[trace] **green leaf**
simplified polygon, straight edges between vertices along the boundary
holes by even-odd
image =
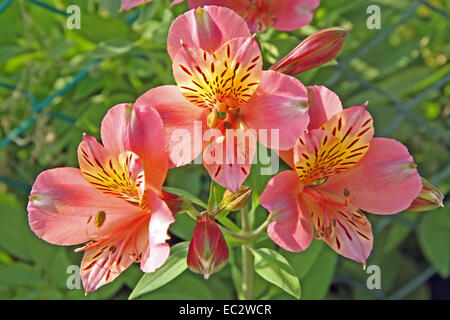
[[[300,299],[301,293],[300,282],[295,272],[286,259],[280,254],[273,250],[265,248],[259,249],[250,249],[254,256],[254,263],[255,271],[263,278],[269,282],[272,283],[298,299]]]
[[[175,215],[175,222],[171,225],[169,231],[179,238],[185,240],[189,240],[191,239],[193,235],[193,231],[196,225],[196,222],[187,214],[183,213],[179,213]]]
[[[223,197],[223,195],[226,190],[226,188],[220,185],[213,181],[211,181],[211,185],[210,190],[208,205],[211,211],[216,210]]]
[[[417,234],[419,243],[423,253],[428,261],[434,266],[443,277],[448,277],[450,273],[450,219],[447,209],[442,208],[424,216],[419,225]]]
[[[301,252],[294,252],[282,251],[282,254],[293,268],[300,279],[303,279],[310,271],[316,262],[319,257],[324,245],[323,241],[313,241],[309,247],[305,250]]]
[[[309,300],[313,299],[316,300],[324,299],[333,280],[335,270],[338,256],[335,252],[326,245],[322,244],[323,247],[320,251],[320,253],[309,268],[307,273],[300,278],[302,282],[302,299]],[[316,240],[317,243],[320,240]],[[302,252],[298,254],[304,253]]]
[[[189,244],[189,242],[183,242],[175,245],[171,248],[171,254],[164,265],[160,268],[154,272],[149,274],[145,274],[140,280],[130,295],[129,299],[134,299],[144,294],[148,293],[157,289],[163,286],[181,274],[185,270],[187,269],[187,263],[186,261]]]
[[[301,281],[302,285],[302,299],[323,299],[326,295],[333,279],[335,269],[337,260],[337,255],[322,241],[316,240],[311,243],[309,248],[304,251],[298,253],[294,253],[283,251],[283,255],[289,262],[294,269]]]
[[[159,290],[148,293],[138,299],[161,300],[206,300],[219,299],[213,294],[213,290],[209,287],[209,280],[205,281],[201,276],[192,273],[188,271],[186,271],[167,285],[159,289]]]
[[[41,280],[39,271],[35,268],[34,268],[29,265],[22,263],[15,263],[7,265],[0,264],[0,283],[5,284],[17,286],[22,285],[37,285]]]

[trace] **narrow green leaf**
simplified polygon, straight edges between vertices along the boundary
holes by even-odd
[[[213,181],[211,181],[210,194],[209,196],[208,207],[211,211],[217,209],[217,208],[223,197],[224,191],[225,193],[226,188],[220,185]]]
[[[259,249],[251,249],[255,259],[254,260],[255,271],[263,278],[269,282],[272,283],[298,299],[300,299],[301,293],[300,282],[295,272],[286,259],[280,254],[273,250],[265,248]]]
[[[187,263],[186,261],[189,244],[189,242],[184,242],[174,245],[171,249],[171,255],[163,266],[154,272],[153,273],[145,274],[140,280],[130,295],[128,299],[134,299],[144,294],[148,293],[157,289],[161,287],[169,282],[181,274],[187,267]]]

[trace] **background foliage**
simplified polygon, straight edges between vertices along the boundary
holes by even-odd
[[[167,32],[172,20],[187,9],[185,4],[169,7],[170,0],[159,0],[128,12],[119,12],[119,0],[76,0],[81,9],[81,30],[68,30],[65,25],[67,7],[73,3],[67,0],[2,0],[0,7],[0,299],[127,299],[142,275],[137,265],[132,266],[114,282],[85,297],[83,290],[66,289],[67,266],[80,263],[81,256],[72,249],[50,245],[37,238],[28,227],[26,212],[27,194],[36,176],[43,170],[59,166],[77,166],[76,150],[83,132],[98,137],[100,122],[108,108],[118,103],[131,102],[148,89],[160,85],[174,83],[166,47]],[[390,136],[406,144],[417,162],[420,173],[447,194],[449,190],[449,144],[450,46],[448,27],[450,2],[446,0],[351,1],[341,0],[329,1],[323,0],[311,25],[290,33],[269,30],[258,36],[267,68],[297,45],[301,39],[321,28],[336,26],[349,27],[350,33],[345,47],[337,62],[302,74],[298,78],[308,85],[323,84],[338,93],[346,107],[369,101],[369,110],[375,119],[376,136]],[[430,212],[420,213],[406,212],[393,216],[368,215],[374,227],[375,245],[367,265],[378,264],[382,272],[381,290],[367,290],[365,283],[368,275],[357,262],[340,257],[320,241],[314,240],[312,246],[303,253],[293,254],[277,248],[268,239],[261,239],[255,248],[256,256],[268,255],[261,247],[275,249],[280,254],[274,258],[282,269],[284,261],[289,262],[301,285],[302,299],[369,299],[382,298],[405,299],[449,299],[450,249],[450,217],[447,207]],[[149,290],[148,284],[159,286],[145,276],[132,298],[161,299],[232,299],[240,290],[239,247],[231,250],[230,262],[226,268],[207,281],[185,270],[185,265],[179,260],[170,265],[171,274],[180,276],[154,291]],[[209,191],[209,179],[202,166],[192,165],[170,171],[167,186],[183,188],[204,200]],[[289,299],[294,298],[277,286],[264,280],[264,275],[275,271],[260,263],[256,265],[255,294],[256,299]],[[195,223],[184,214],[179,214],[171,229],[173,243],[190,239]],[[371,4],[380,5],[382,21],[381,30],[367,30],[367,7]],[[268,178],[252,174],[247,182],[261,192]],[[251,215],[254,226],[259,225],[267,213],[261,207]],[[187,245],[180,243],[175,253],[183,257]],[[256,191],[253,203],[258,201]]]

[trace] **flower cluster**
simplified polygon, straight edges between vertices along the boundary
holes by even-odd
[[[139,262],[143,272],[153,272],[164,264],[169,255],[168,228],[174,221],[174,213],[189,208],[184,199],[161,190],[169,168],[183,166],[200,157],[212,180],[227,189],[216,209],[196,214],[197,225],[194,231],[187,258],[189,268],[207,278],[226,264],[228,257],[228,246],[215,216],[224,211],[237,211],[244,207],[251,196],[251,189],[243,185],[251,170],[258,143],[277,152],[291,168],[274,176],[268,183],[259,200],[261,205],[270,212],[267,231],[271,239],[283,249],[299,252],[306,249],[314,238],[322,239],[339,254],[364,264],[372,250],[373,238],[370,222],[361,210],[381,215],[394,214],[409,208],[416,210],[442,203],[442,195],[429,182],[424,184],[406,147],[392,139],[374,138],[373,120],[365,104],[344,109],[337,94],[322,86],[306,86],[293,76],[332,60],[342,49],[348,31],[341,28],[328,28],[315,33],[268,70],[264,70],[261,51],[253,33],[262,31],[270,26],[280,30],[292,30],[309,23],[319,0],[202,1],[189,0],[188,5],[193,9],[175,19],[169,31],[167,45],[176,84],[157,87],[146,92],[132,104],[120,104],[110,109],[101,125],[102,145],[93,137],[84,135],[78,149],[79,168],[58,168],[45,171],[38,176],[32,188],[28,206],[30,226],[37,235],[48,242],[60,245],[84,244],[78,251],[85,251],[80,272],[87,293],[111,281],[134,262]],[[147,1],[124,1],[121,6],[124,11]],[[197,129],[208,133],[199,141]]]

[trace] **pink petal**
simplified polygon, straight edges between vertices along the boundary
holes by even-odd
[[[247,37],[251,35],[249,30],[244,20],[233,11],[227,8],[214,6],[206,6],[200,11],[196,9],[191,10],[180,16],[174,20],[169,30],[168,39],[168,52],[172,59],[173,59],[183,44],[194,47],[198,47],[210,53],[213,52],[226,42],[234,38],[243,37]]]
[[[274,221],[269,224],[267,231],[272,240],[278,245],[286,250],[298,252],[308,248],[312,240],[314,231],[312,222],[309,216],[304,213],[298,201],[298,196],[302,189],[302,185],[294,171],[288,170],[278,174],[269,181],[260,198],[260,204],[268,210],[272,214]]]
[[[250,129],[244,131],[239,129],[235,130],[226,130],[226,136],[222,136],[217,129],[217,136],[214,136],[211,143],[204,149],[203,156],[203,163],[206,169],[213,180],[233,192],[237,192],[244,181],[249,174],[256,149],[256,135],[254,131]]]
[[[322,185],[318,187],[330,193],[339,194],[343,193],[344,188],[347,188],[350,193],[349,198],[352,204],[368,212],[379,214],[393,214],[407,209],[415,198],[419,195],[422,187],[421,179],[417,171],[412,157],[405,146],[395,140],[383,138],[375,138],[371,140],[369,149],[365,155],[355,167],[348,171],[331,177]]]
[[[301,202],[308,210],[313,219],[315,228],[317,231],[317,236],[323,240],[334,250],[341,255],[354,260],[364,265],[371,251],[373,244],[373,238],[371,226],[365,215],[359,212],[358,208],[350,204],[345,204],[345,199],[343,195],[338,197],[320,191],[321,196],[326,198],[325,202],[319,204],[317,200],[305,193],[300,198]]]
[[[103,193],[92,187],[83,177],[80,170],[75,168],[57,168],[42,172],[36,179],[31,192],[28,207],[30,227],[37,236],[51,243],[61,245],[72,245],[86,242],[116,226],[117,224],[134,216],[143,214],[139,208],[121,199]],[[105,221],[100,227],[94,225],[95,218],[99,211],[105,211]]]
[[[107,113],[104,117],[101,124],[101,138],[103,146],[113,155],[116,157],[121,153],[125,151],[131,151],[128,138],[129,134],[129,127],[132,113],[131,104],[123,103],[124,104],[119,104],[109,109]]]
[[[129,10],[139,5],[150,2],[155,1],[153,0],[122,0],[121,3],[121,10]]]
[[[110,238],[103,239],[94,244],[85,251],[81,265],[81,277],[86,293],[95,290],[104,285],[111,282],[133,263],[138,261],[140,255],[148,241],[148,217],[140,217],[127,223],[125,230],[121,234],[117,234]]]
[[[98,190],[106,194],[114,196],[136,204],[144,203],[143,193],[146,186],[142,162],[136,154],[130,151],[123,152],[117,155],[113,155],[92,137],[84,135],[78,149],[78,158],[81,171],[86,181]]]
[[[130,125],[130,131],[129,135],[131,151],[135,152],[141,159],[144,169],[146,181],[156,192],[160,192],[168,171],[169,159],[169,153],[164,130],[163,123],[159,114],[154,108],[146,108],[144,109],[135,109]]]
[[[332,117],[339,112],[343,110],[341,102],[338,96],[334,92],[323,86],[309,86],[308,89],[308,93],[310,108],[309,107],[310,121],[308,129],[316,129],[326,122]]]
[[[272,26],[277,30],[288,31],[297,29],[303,26],[308,24],[312,21],[314,13],[320,2],[319,0],[274,0],[269,8],[275,18],[275,20]]]
[[[309,123],[307,91],[303,84],[295,78],[275,71],[263,71],[261,81],[255,93],[247,103],[241,107],[241,117],[247,126],[256,130],[264,129],[267,133],[267,140],[263,141],[260,136],[259,142],[272,149],[280,149],[284,150],[291,149],[295,144],[299,136],[303,133]],[[272,134],[271,130],[277,130],[280,138],[272,141]]]
[[[120,104],[110,109],[102,122],[101,131],[102,141],[107,152],[116,157],[122,152],[126,151],[130,151],[136,154],[139,158],[144,168],[146,182],[156,190],[160,190],[162,186],[166,176],[168,168],[168,153],[162,120],[157,111],[151,108],[137,109],[129,104]]]
[[[209,110],[201,108],[187,101],[176,86],[162,86],[149,90],[138,98],[134,105],[138,110],[151,107],[157,110],[163,121],[169,149],[170,167],[177,166],[181,166],[187,164],[197,157],[202,152],[202,138],[201,134],[207,129],[206,121]]]
[[[188,0],[188,4],[191,9],[205,6],[210,5],[211,5],[230,8],[231,9],[239,14],[248,8],[250,4],[250,0]]]
[[[151,205],[150,208],[151,215],[148,227],[148,244],[144,250],[141,259],[141,269],[145,272],[152,272],[163,265],[169,256],[170,252],[170,246],[166,241],[169,239],[168,232],[169,227],[175,220],[172,213],[166,203],[159,198],[154,192],[149,196]]]
[[[187,99],[200,107],[209,108],[215,108],[219,102],[226,104],[227,106],[236,108],[248,101],[257,88],[260,81],[262,70],[262,61],[261,52],[257,43],[251,36],[245,38],[235,38],[227,42],[213,53],[210,53],[197,48],[184,45],[178,52],[174,58],[172,66],[175,80],[180,90]]]

